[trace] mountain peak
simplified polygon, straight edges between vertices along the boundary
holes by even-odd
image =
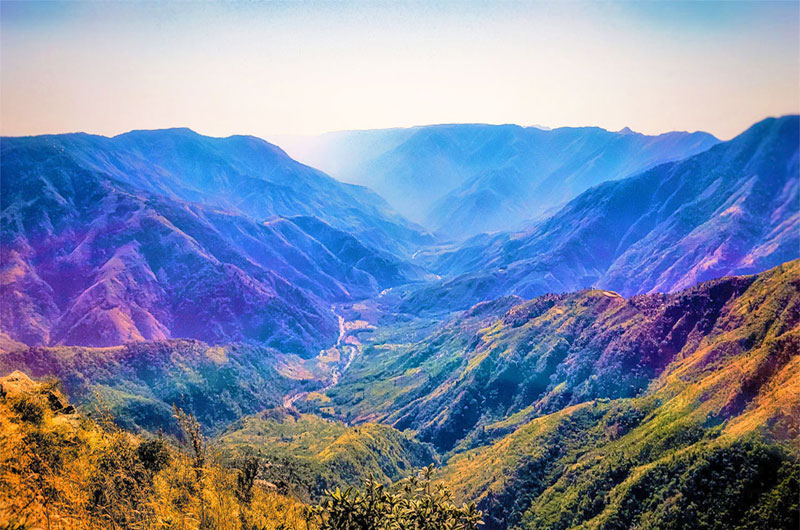
[[[135,129],[125,133],[122,133],[113,137],[113,138],[117,138],[129,136],[147,136],[170,135],[197,136],[201,136],[200,134],[187,127],[171,127],[173,128],[153,129]]]

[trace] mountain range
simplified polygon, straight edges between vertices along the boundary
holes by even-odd
[[[172,522],[212,512],[241,526],[268,502],[299,517],[302,504],[338,501],[357,511],[353,488],[373,478],[373,493],[431,463],[435,483],[449,488],[456,503],[476,502],[488,530],[797,529],[800,515],[800,116],[765,119],[727,142],[704,133],[669,133],[655,137],[593,128],[544,129],[468,124],[340,133],[295,144],[348,184],[293,159],[276,145],[246,135],[212,139],[185,129],[136,131],[111,138],[83,133],[0,139],[0,377],[0,446],[25,448],[25,462],[56,462],[35,477],[71,474],[59,461],[94,470],[72,478],[95,488],[57,504],[28,503],[47,516],[76,511],[91,519],[99,490],[133,483],[96,478],[125,471],[141,491]],[[11,454],[0,453],[1,490],[27,480]],[[407,493],[423,489],[417,479],[403,483]],[[0,520],[10,511],[0,495]]]
[[[212,139],[184,130],[140,132],[109,138],[81,135],[2,139],[2,283],[2,328],[13,338],[31,345],[111,346],[131,341],[185,337],[220,343],[252,339],[307,356],[335,342],[339,327],[329,305],[336,301],[372,295],[388,287],[426,276],[424,272],[398,258],[429,237],[388,210],[378,197],[361,188],[341,184],[326,175],[291,160],[280,149],[253,138]]]
[[[644,527],[667,528],[737,528],[768,504],[768,490],[785,488],[778,498],[797,492],[800,468],[795,459],[800,423],[800,259],[755,276],[719,278],[673,294],[650,294],[624,298],[615,293],[597,289],[525,300],[513,297],[482,303],[420,332],[419,323],[403,323],[365,340],[363,353],[335,388],[310,396],[300,407],[356,422],[377,421],[415,432],[419,439],[431,442],[446,457],[440,478],[453,487],[458,499],[477,501],[488,528],[546,529]],[[725,489],[722,494],[702,485],[710,481]]]
[[[399,212],[429,229],[452,238],[464,238],[481,232],[517,229],[526,222],[545,215],[595,184],[628,176],[664,162],[681,159],[708,149],[719,141],[710,134],[677,132],[648,136],[625,129],[614,133],[597,127],[544,129],[511,125],[456,124],[367,131],[347,131],[306,138],[285,138],[285,144],[295,156],[344,180],[364,185],[378,192]]]
[[[766,379],[797,355],[795,340],[800,316],[800,261],[795,260],[757,276],[719,278],[672,294],[648,294],[625,298],[608,290],[590,289],[564,294],[549,294],[526,301],[514,296],[482,303],[449,318],[411,340],[405,324],[396,325],[394,332],[366,342],[364,352],[335,388],[310,400],[336,412],[337,416],[388,423],[401,429],[411,429],[442,452],[486,443],[523,422],[592,400],[630,398],[640,395],[671,365],[693,356],[732,358],[760,348],[776,350],[762,374]],[[735,394],[728,394],[725,407],[737,415],[752,397]]]
[[[553,215],[527,231],[476,237],[460,245],[441,247],[417,256],[445,279],[409,295],[406,305],[463,309],[480,301],[514,293],[527,298],[550,292],[566,292],[597,285],[626,295],[678,290],[719,276],[756,273],[797,257],[800,246],[800,213],[798,209],[800,140],[800,117],[789,116],[764,120],[733,139],[682,161],[663,164],[631,178],[600,184],[578,196]]]

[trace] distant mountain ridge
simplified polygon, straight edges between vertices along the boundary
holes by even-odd
[[[528,298],[550,292],[567,292],[591,286],[603,287],[626,295],[653,292],[669,292],[721,276],[755,273],[796,258],[800,249],[799,164],[800,116],[787,116],[762,120],[736,138],[682,161],[667,163],[630,178],[601,184],[581,194],[552,216],[525,232],[477,237],[453,248],[418,254],[418,258],[449,278],[409,296],[406,308],[434,307],[465,308],[477,302],[513,293]]]
[[[451,237],[464,237],[487,231],[515,229],[529,219],[542,216],[593,185],[627,176],[664,162],[680,159],[704,151],[719,141],[707,133],[671,132],[654,137],[628,131],[611,132],[597,127],[544,129],[511,125],[453,124],[369,131],[347,131],[303,139],[286,139],[286,145],[299,157],[339,178],[365,185],[378,192],[401,213],[431,229]]]

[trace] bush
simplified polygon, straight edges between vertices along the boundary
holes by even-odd
[[[44,404],[35,396],[20,394],[11,401],[11,410],[18,415],[19,419],[27,423],[39,425],[43,422],[45,410]]]
[[[307,519],[320,530],[476,530],[481,522],[481,514],[473,504],[458,507],[453,503],[451,494],[441,484],[433,485],[430,480],[434,466],[429,466],[418,476],[412,476],[389,488],[371,479],[367,481],[363,491],[348,488],[343,491],[338,488],[328,493],[326,498],[317,506],[309,509]]]
[[[170,456],[169,447],[167,443],[163,438],[159,437],[146,440],[139,444],[137,450],[137,454],[139,459],[146,470],[154,474],[166,468],[170,461]]]

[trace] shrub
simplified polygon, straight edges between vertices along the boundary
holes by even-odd
[[[412,476],[389,488],[371,479],[367,481],[363,491],[349,488],[343,491],[338,488],[328,493],[326,498],[317,506],[309,509],[307,517],[310,524],[315,524],[319,530],[476,530],[481,520],[481,514],[473,504],[458,507],[453,503],[451,493],[440,484],[434,484],[430,481],[434,466],[429,466],[417,476]]]
[[[44,417],[45,409],[44,405],[38,397],[32,395],[20,394],[11,401],[11,409],[22,421],[36,425],[40,425],[43,421]]]
[[[163,438],[159,437],[146,440],[139,444],[137,451],[138,457],[145,469],[149,472],[154,474],[166,468],[170,461],[170,457],[169,446]]]

